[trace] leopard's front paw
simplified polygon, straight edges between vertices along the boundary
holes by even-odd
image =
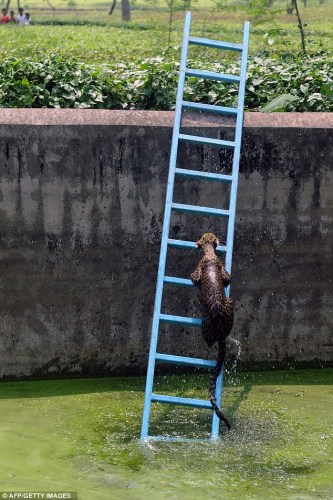
[[[196,286],[199,284],[200,280],[200,279],[196,273],[194,272],[190,275],[192,283]]]

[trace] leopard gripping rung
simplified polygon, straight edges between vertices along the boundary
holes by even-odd
[[[203,112],[207,112],[219,114],[232,115],[237,115],[238,110],[237,109],[237,108],[226,107],[214,105],[204,104],[187,101],[183,101],[182,103],[182,107],[186,109]]]
[[[193,205],[173,203],[171,205],[171,209],[175,211],[181,212],[185,212],[203,215],[209,216],[228,217],[230,214],[229,210],[211,208],[209,207],[205,207]]]
[[[171,315],[165,314],[160,314],[160,321],[167,323],[178,324],[197,327],[200,327],[202,323],[202,320],[197,318],[184,317],[180,316]]]
[[[233,179],[233,176],[224,174],[212,173],[198,171],[179,168],[175,168],[175,173],[182,176],[191,178],[195,179],[199,179],[227,183],[231,183]]]
[[[184,248],[195,249],[197,248],[196,243],[196,242],[182,240],[168,239],[168,245],[172,247],[179,248]],[[225,252],[227,251],[227,247],[223,245],[220,245],[215,249],[219,252]]]
[[[185,406],[201,408],[210,409],[212,410],[213,408],[210,402],[211,401],[188,398],[160,395],[156,394],[152,394],[151,402],[157,402],[165,404],[171,404]]]
[[[206,39],[197,37],[189,37],[189,43],[191,44],[209,47],[211,48],[215,48],[235,51],[240,52],[244,49],[242,44],[237,44],[233,43],[214,40],[210,39]]]
[[[208,138],[200,136],[189,135],[183,134],[179,134],[178,136],[180,140],[196,144],[206,145],[210,145],[216,147],[224,148],[229,149],[233,149],[235,146],[235,142],[231,141],[226,141],[212,138]]]
[[[216,365],[216,361],[208,360],[197,358],[186,357],[166,354],[156,353],[155,359],[159,362],[163,362],[168,364],[172,364],[186,366],[191,366],[201,368],[214,368]]]
[[[217,81],[222,81],[232,83],[239,83],[240,81],[240,76],[236,75],[227,74],[211,72],[198,70],[187,68],[186,69],[186,76],[191,77],[206,79],[209,79]]]
[[[192,282],[191,280],[183,278],[173,277],[165,276],[164,278],[164,282],[165,284],[169,284],[187,287],[193,287],[195,286]]]

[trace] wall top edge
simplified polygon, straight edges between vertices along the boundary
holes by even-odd
[[[24,109],[0,108],[0,125],[15,125],[48,126],[52,125],[65,126],[91,125],[110,126],[134,126],[173,127],[174,112],[168,111],[109,110],[65,109]],[[268,114],[256,112],[245,112],[244,126],[250,128],[274,127],[287,128],[333,128],[333,113],[274,113]],[[186,113],[183,122],[184,126],[202,126],[233,125],[233,119],[216,116],[210,114]]]

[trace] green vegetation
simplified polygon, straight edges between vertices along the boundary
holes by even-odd
[[[181,11],[174,12],[170,47],[168,44],[169,15],[166,1],[147,2],[139,0],[133,5],[132,22],[122,23],[119,5],[112,16],[107,16],[109,2],[96,3],[92,0],[77,0],[74,10],[68,9],[64,0],[51,1],[56,10],[47,10],[45,0],[34,0],[26,6],[32,14],[34,25],[21,29],[14,25],[0,26],[0,41],[2,49],[0,60],[0,106],[21,107],[81,107],[127,109],[173,109],[184,15]],[[301,51],[300,36],[295,16],[286,14],[284,0],[275,0],[273,9],[268,9],[266,0],[245,0],[242,4],[229,0],[209,1],[199,0],[192,5],[193,16],[192,31],[195,35],[240,42],[243,20],[250,18],[252,22],[249,66],[246,99],[246,110],[333,111],[332,71],[333,59],[331,50],[333,21],[330,15],[332,0],[325,0],[322,5],[316,0],[309,0],[306,8],[300,6],[302,19],[305,26],[306,55]],[[234,88],[229,95],[225,86],[211,82],[196,81],[189,79],[187,83],[188,96],[197,101],[228,105],[233,104]],[[233,72],[238,70],[236,61],[221,58],[220,52],[193,48],[190,55],[199,67],[224,70],[231,62]]]
[[[83,64],[73,60],[68,62],[56,55],[52,55],[39,62],[28,60],[23,61],[17,58],[8,58],[0,62],[0,102],[6,107],[43,107],[169,110],[174,108],[177,82],[178,60],[169,54],[162,57],[134,61],[126,65],[117,63],[102,66]],[[289,58],[284,61],[271,57],[251,57],[249,61],[245,108],[252,110],[269,103],[267,110],[322,111],[333,111],[333,84],[328,75],[333,63],[333,55],[323,53],[303,59]],[[209,80],[188,78],[185,87],[185,99],[197,102],[230,106],[236,106],[237,88]],[[230,61],[212,63],[198,59],[190,63],[191,67],[206,68],[212,71],[238,73],[238,63]],[[272,96],[281,96],[277,101],[272,102]]]
[[[221,438],[215,443],[154,443],[148,446],[139,442],[143,402],[144,378],[125,378],[24,382],[1,382],[0,390],[2,426],[0,433],[0,485],[2,490],[31,491],[78,491],[78,497],[83,500],[113,498],[137,500],[144,498],[155,500],[169,498],[196,499],[212,498],[247,499],[266,499],[268,490],[271,498],[332,499],[332,436],[331,417],[333,409],[332,388],[332,369],[319,370],[247,373],[226,377],[223,407],[232,424],[232,431],[221,428]],[[210,427],[211,411],[160,405],[154,405],[151,432],[201,438],[207,437]],[[175,375],[156,378],[156,390],[165,393],[199,398],[207,396],[208,375]]]

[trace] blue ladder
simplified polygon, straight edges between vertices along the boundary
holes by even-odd
[[[155,366],[156,362],[205,368],[215,368],[216,361],[193,358],[157,353],[157,345],[160,322],[165,323],[195,327],[200,327],[203,320],[194,318],[162,314],[161,309],[163,290],[164,284],[192,287],[192,280],[174,277],[165,276],[166,259],[168,247],[190,249],[195,248],[195,242],[173,239],[169,238],[170,220],[172,211],[228,218],[227,242],[226,246],[218,246],[216,251],[225,252],[225,269],[231,273],[234,232],[237,190],[243,117],[243,113],[250,23],[245,21],[242,44],[236,44],[190,36],[191,13],[187,11],[185,21],[179,77],[170,158],[162,236],[152,328],[141,436],[141,440],[182,440],[184,439],[166,436],[149,436],[148,432],[152,402],[188,406],[213,410],[209,400],[203,400],[154,394],[153,389]],[[199,180],[215,181],[231,184],[229,209],[225,210],[185,204],[173,203],[174,180],[176,175]],[[233,150],[232,174],[228,175],[195,171],[176,167],[178,145],[179,141],[183,141]],[[228,141],[190,135],[180,133],[182,109],[184,109],[236,116],[235,141]],[[238,84],[238,106],[234,108],[183,101],[184,83],[186,77],[193,77],[210,79]],[[187,56],[189,44],[241,52],[241,67],[239,76],[197,70],[187,68]],[[220,421],[217,415],[213,411],[211,439],[216,439],[219,434],[219,425]],[[221,402],[223,382],[223,368],[216,385],[216,400]],[[225,291],[229,297],[229,288]]]

